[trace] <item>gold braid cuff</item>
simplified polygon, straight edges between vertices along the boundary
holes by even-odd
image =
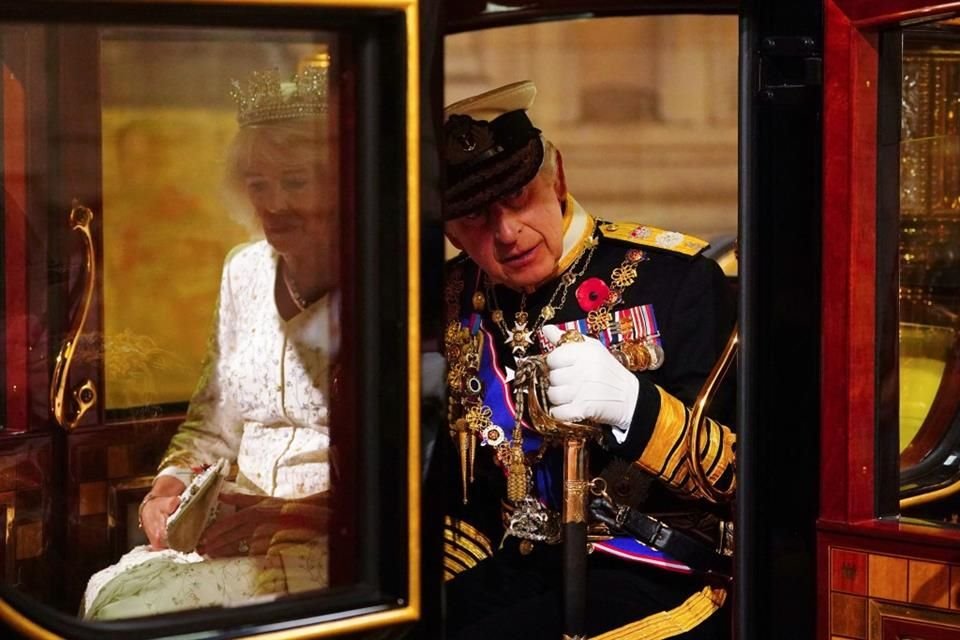
[[[651,615],[637,621],[593,637],[592,640],[661,640],[679,635],[693,629],[708,618],[724,605],[727,595],[726,589],[707,586],[692,595],[676,608]]]
[[[658,386],[661,401],[659,414],[650,439],[636,464],[648,472],[665,481],[673,487],[698,497],[703,497],[691,478],[689,472],[688,429],[690,429],[690,412],[682,402]],[[703,468],[710,483],[716,487],[735,460],[735,449],[736,435],[726,427],[708,418],[707,426],[700,435],[699,443]],[[729,474],[724,484],[733,485],[733,474]]]
[[[492,555],[493,551],[492,545],[489,539],[477,529],[462,520],[446,517],[444,529],[444,558],[445,580],[450,580],[462,571],[474,567],[482,560]]]

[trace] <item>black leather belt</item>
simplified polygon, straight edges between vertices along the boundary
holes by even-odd
[[[590,511],[593,516],[613,529],[622,531],[649,546],[666,554],[698,571],[729,575],[729,561],[713,550],[710,546],[675,528],[669,526],[660,520],[627,506],[616,506],[601,498],[594,498],[590,503]]]

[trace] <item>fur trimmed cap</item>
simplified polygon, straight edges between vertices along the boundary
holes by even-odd
[[[446,175],[443,197],[444,219],[449,220],[477,211],[481,211],[497,200],[520,189],[536,176],[542,163],[544,152],[539,130],[532,124],[527,113],[536,95],[536,88],[532,81],[520,81],[451,104],[445,109],[442,146]]]

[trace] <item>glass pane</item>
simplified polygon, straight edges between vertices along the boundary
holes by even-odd
[[[0,441],[0,598],[13,589],[63,613],[97,621],[275,601],[316,614],[340,610],[327,588],[363,585],[365,606],[395,607],[409,600],[403,537],[380,543],[380,509],[404,510],[407,499],[405,391],[398,391],[372,409],[356,402],[366,366],[384,371],[381,359],[391,357],[392,369],[374,379],[396,391],[405,386],[406,307],[401,303],[382,313],[360,290],[403,302],[409,288],[400,255],[406,248],[406,178],[403,13],[380,10],[370,26],[348,10],[309,13],[313,22],[283,18],[299,28],[149,26],[150,13],[134,3],[116,24],[0,23],[2,65],[2,177],[5,194],[0,230],[3,277],[3,430]],[[252,25],[248,12],[192,13],[182,24],[224,24]],[[369,211],[383,209],[387,197],[394,214],[377,228],[384,236],[368,259]],[[357,121],[366,136],[394,142],[375,159],[358,157]],[[392,80],[378,81],[378,95],[357,101],[359,81],[380,71]],[[379,332],[378,352],[369,358],[343,344],[364,344],[366,332]],[[359,175],[377,196],[358,197],[353,186]],[[376,287],[357,284],[389,270],[392,279]],[[396,565],[386,570],[378,555],[389,550]],[[375,161],[391,166],[368,179]],[[380,406],[393,422],[381,430]],[[389,442],[392,459],[378,459]]]
[[[448,421],[455,454],[447,465],[457,476],[448,510],[444,564],[448,631],[459,637],[480,636],[502,617],[470,604],[497,597],[537,603],[537,616],[516,609],[518,626],[538,637],[612,637],[648,622],[645,599],[667,579],[641,557],[650,550],[595,508],[589,509],[576,488],[592,477],[609,488],[613,510],[654,515],[687,540],[705,541],[706,556],[723,550],[731,512],[719,486],[707,489],[717,507],[706,513],[698,490],[732,473],[733,465],[692,461],[684,438],[657,444],[643,423],[658,410],[640,400],[626,402],[635,451],[618,450],[612,436],[601,449],[587,436],[576,448],[542,411],[566,412],[566,390],[589,405],[614,378],[656,386],[679,407],[692,406],[734,325],[738,205],[737,16],[707,16],[651,16],[546,22],[452,35],[445,38],[445,120],[441,151],[447,168],[444,201],[450,255],[462,250],[445,272]],[[599,615],[586,603],[588,623],[580,628],[576,598],[577,569],[590,572],[591,592],[614,592],[641,573],[651,586],[623,593]],[[618,357],[597,384],[577,387],[573,378],[588,380],[586,351],[560,353],[568,340],[584,341],[602,357],[604,348]],[[699,255],[663,266],[685,234],[706,240],[722,270]],[[483,584],[505,582],[531,568],[517,557],[535,558],[538,587],[520,580],[509,596],[482,593]],[[733,374],[706,411],[727,428],[732,426]],[[698,573],[702,566],[675,564],[671,549],[656,544],[654,565]],[[689,635],[723,637],[721,616],[713,616]],[[670,453],[663,465],[635,463],[644,447]],[[611,420],[577,407],[569,419],[606,425]],[[591,540],[589,560],[577,563],[578,529]],[[711,470],[712,479],[693,489],[696,466]],[[698,589],[696,578],[677,589],[686,592]],[[710,451],[729,451],[730,437]]]
[[[236,109],[225,89],[208,78],[221,77],[277,52],[278,46],[263,46],[251,41],[201,42],[183,32],[156,32],[149,41],[116,31],[105,34],[101,49],[103,75],[101,132],[103,164],[104,334],[106,406],[108,410],[185,401],[191,395],[200,371],[213,314],[212,300],[216,298],[221,267],[230,248],[251,239],[252,226],[239,215],[224,215],[220,182],[226,150],[236,128]],[[279,46],[286,65],[300,57],[308,58],[323,45]],[[158,313],[157,306],[140,302],[147,291],[162,292],[161,298],[177,302],[169,313]],[[202,52],[202,74],[187,63]],[[226,60],[235,69],[223,69]]]
[[[899,259],[899,442],[901,477],[901,505],[904,515],[941,520],[955,519],[959,504],[950,486],[960,479],[960,376],[960,332],[960,168],[960,31],[955,21],[950,20],[904,31],[902,60],[899,175],[900,185],[898,249]]]
[[[564,167],[572,193],[588,210],[612,221],[638,221],[664,229],[681,231],[711,241],[709,252],[731,277],[737,273],[734,243],[737,231],[737,17],[674,15],[559,21],[463,33],[445,38],[445,104],[511,82],[527,79],[535,81],[538,92],[531,114],[538,127],[547,132],[564,154]]]

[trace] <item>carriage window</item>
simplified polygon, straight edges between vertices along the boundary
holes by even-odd
[[[904,516],[944,522],[957,522],[960,506],[957,493],[960,483],[960,327],[960,144],[960,25],[954,20],[904,30],[900,43],[899,116],[899,132],[898,208],[896,216],[898,232],[896,241],[888,244],[898,257],[898,306],[896,339],[899,400],[897,439],[900,465],[900,506]],[[893,321],[881,325],[883,332]]]
[[[726,461],[701,462],[685,436],[669,443],[642,436],[636,445],[670,452],[671,461],[646,466],[628,452],[602,451],[585,443],[578,426],[566,433],[553,418],[562,415],[560,363],[565,340],[589,341],[605,357],[604,347],[627,359],[609,369],[659,385],[681,403],[705,407],[723,424],[731,424],[733,385],[705,375],[712,369],[721,377],[733,351],[720,345],[734,326],[731,287],[736,276],[738,105],[737,100],[738,21],[735,16],[647,16],[632,18],[576,20],[493,29],[451,36],[446,39],[444,157],[448,171],[444,203],[450,240],[466,255],[450,266],[447,288],[450,430],[460,454],[459,504],[450,536],[504,542],[524,555],[562,537],[564,548],[563,589],[554,584],[537,597],[565,597],[563,621],[544,622],[557,637],[629,636],[654,623],[642,613],[642,588],[609,617],[627,623],[582,623],[584,552],[599,563],[604,554],[637,560],[648,551],[635,530],[604,526],[611,520],[585,502],[588,475],[615,489],[609,504],[621,513],[654,513],[681,535],[709,542],[703,550],[723,552],[729,514],[723,476],[732,477],[732,435],[712,449]],[[474,569],[458,555],[467,556],[455,539],[445,557],[450,603],[475,599],[473,585],[515,571],[509,553],[503,553],[501,566]],[[639,261],[674,260],[661,252],[685,242],[705,247],[727,273],[700,256],[687,263],[711,279],[695,288],[698,306],[686,295],[671,296],[696,278],[690,271],[644,270]],[[448,612],[451,626],[472,636],[492,621],[454,606]],[[692,418],[682,429],[692,443],[709,439]],[[691,506],[690,496],[708,495],[718,506],[709,513]],[[659,566],[677,567],[670,550],[654,541]],[[571,421],[582,421],[591,411],[576,409]],[[613,586],[617,579],[600,578],[595,587]],[[637,555],[618,546],[619,539],[639,550]],[[502,510],[502,530],[489,521]],[[586,364],[571,350],[569,364]],[[671,496],[662,502],[653,496],[662,489]],[[560,571],[559,553],[547,564]],[[578,286],[577,302],[565,292]],[[679,570],[700,571],[695,562]],[[584,389],[578,398],[599,397]],[[711,480],[693,481],[710,470]],[[538,258],[540,244],[551,248]],[[610,566],[611,577],[625,569]],[[524,239],[532,227],[536,241]],[[529,367],[541,361],[539,374]]]
[[[151,616],[147,626],[102,627],[90,637],[136,637],[228,626],[222,612],[261,608],[260,613],[238,614],[245,625],[367,607],[368,611],[401,606],[410,599],[407,536],[381,542],[379,521],[405,522],[408,503],[408,435],[406,384],[409,318],[404,263],[409,161],[405,113],[405,12],[380,11],[369,26],[361,12],[288,10],[253,30],[248,12],[196,8],[178,24],[176,10],[159,26],[143,3],[117,5],[116,23],[24,22],[0,24],[3,214],[0,224],[0,261],[3,267],[0,445],[0,597],[22,598],[93,626]],[[358,152],[372,138],[388,146],[373,159]],[[358,101],[364,82],[379,76],[377,95]],[[376,224],[384,239],[360,242]],[[261,609],[287,602],[282,618]],[[357,195],[356,182],[364,181],[376,195]],[[375,354],[357,347],[377,335]],[[373,173],[374,163],[386,163],[397,171]],[[383,209],[395,212],[387,223],[374,219]],[[383,396],[372,408],[358,398]],[[389,412],[392,426],[378,426]],[[373,378],[367,370],[391,371]]]
[[[708,252],[721,262],[727,275],[736,275],[735,239],[737,232],[737,17],[680,15],[577,20],[493,29],[448,36],[445,42],[446,104],[517,80],[533,80],[539,90],[530,115],[563,153],[565,176],[572,193],[592,214],[611,220],[633,221],[694,235],[712,242]]]

